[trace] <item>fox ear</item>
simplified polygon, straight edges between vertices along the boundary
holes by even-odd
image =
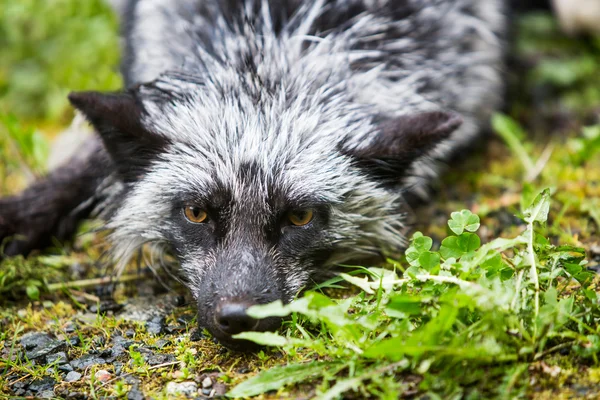
[[[135,181],[144,174],[150,164],[168,143],[167,139],[145,129],[141,120],[144,112],[143,107],[134,94],[129,92],[120,93],[77,92],[69,94],[69,99],[73,106],[83,113],[91,124],[95,127],[122,178],[127,182]]]
[[[342,149],[343,153],[352,157],[357,165],[364,169],[366,173],[381,181],[388,183],[397,183],[405,176],[411,164],[450,136],[462,123],[462,117],[456,113],[444,111],[432,111],[402,116],[384,121],[379,126],[379,130],[367,145],[360,144],[351,149]]]

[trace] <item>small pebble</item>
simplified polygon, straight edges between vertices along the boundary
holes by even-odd
[[[193,341],[199,341],[206,338],[206,334],[205,336],[202,331],[198,329],[194,329],[191,333],[190,336],[190,340]]]
[[[45,390],[39,393],[38,393],[36,397],[40,399],[54,399],[56,398],[55,394],[53,390]]]
[[[73,382],[78,381],[81,377],[83,375],[75,371],[72,371],[68,373],[65,378],[65,381],[69,382]]]
[[[169,382],[166,386],[166,394],[172,396],[183,395],[188,397],[192,397],[197,395],[198,389],[196,382],[186,381],[188,382],[183,382],[179,383],[175,382]]]
[[[171,354],[152,354],[145,358],[148,365],[153,366],[171,362],[173,362],[177,359]]]
[[[161,349],[171,343],[169,340],[165,339],[160,339],[155,343],[156,344],[152,347],[156,349]]]
[[[173,334],[183,332],[186,330],[186,326],[184,325],[168,325],[165,330],[169,334]]]
[[[147,332],[154,335],[158,335],[162,333],[164,333],[166,320],[163,316],[154,316],[150,321],[146,322],[146,326]]]
[[[104,359],[92,354],[88,354],[71,361],[71,365],[74,369],[83,370],[93,365],[100,364],[105,364],[106,362]]]
[[[104,336],[96,336],[95,338],[94,336],[93,343],[94,345],[100,347],[104,346],[106,344],[106,340]]]
[[[80,338],[78,336],[74,336],[68,339],[68,344],[71,346],[78,346],[81,342]]]
[[[61,365],[65,364],[69,361],[65,352],[60,352],[53,354],[49,355],[46,357],[47,361],[48,364],[56,362],[58,364],[56,365]]]
[[[127,396],[127,400],[145,400],[146,398],[141,391],[140,391],[138,387],[134,387],[128,392]]]
[[[77,326],[77,325],[72,322],[70,322],[65,325],[64,330],[65,333],[72,333],[76,331],[78,327]]]
[[[125,375],[124,380],[126,383],[131,385],[136,386],[140,385],[140,379],[133,375]]]
[[[213,389],[211,393],[211,397],[218,396],[223,396],[227,393],[228,389],[228,386],[223,383],[217,382],[213,385]]]
[[[211,394],[212,390],[211,388],[205,388],[203,389],[202,390],[202,394],[208,396]]]
[[[68,372],[66,373],[73,371],[73,367],[68,363],[67,364],[61,365],[58,366],[58,370],[64,372]]]
[[[202,382],[202,387],[204,388],[208,388],[212,387],[212,381],[210,377],[206,377]]]
[[[112,376],[107,370],[100,370],[95,373],[95,378],[101,382],[105,383],[106,382],[110,380]]]
[[[176,379],[182,379],[185,375],[183,371],[175,371],[171,374],[171,378]]]
[[[115,362],[113,363],[114,371],[115,375],[117,376],[121,375],[123,364],[124,363],[119,362]]]

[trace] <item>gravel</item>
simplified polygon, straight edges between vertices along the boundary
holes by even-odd
[[[40,380],[35,381],[30,384],[28,388],[28,391],[34,394],[36,394],[40,392],[49,391],[53,391],[54,386],[57,382],[51,377],[45,377]]]
[[[51,354],[46,357],[46,361],[48,364],[57,362],[57,365],[63,365],[68,363],[68,358],[66,352],[62,351],[54,354]]]
[[[141,400],[146,398],[143,392],[141,381],[134,375],[122,371],[129,361],[129,349],[132,345],[141,354],[147,366],[154,366],[172,363],[178,361],[173,354],[162,354],[165,348],[187,337],[185,331],[194,315],[180,317],[174,324],[166,325],[166,315],[183,302],[176,296],[163,295],[152,298],[132,298],[120,311],[121,305],[113,302],[105,302],[73,317],[72,321],[65,323],[60,327],[52,325],[47,328],[61,333],[57,336],[41,331],[28,332],[20,338],[20,350],[14,354],[15,358],[26,358],[38,365],[53,364],[52,368],[46,371],[63,380],[60,386],[50,374],[40,380],[31,382],[31,377],[13,376],[11,380],[18,380],[11,388],[11,394],[22,397],[80,399],[88,398],[85,391],[81,386],[86,374],[92,374],[97,382],[108,382],[116,378],[125,382],[130,388],[126,398],[130,400]],[[166,335],[149,344],[141,340],[148,335],[131,328],[123,331],[117,330],[108,335],[101,333],[91,337],[86,330],[86,324],[99,322],[97,314],[102,314],[113,311],[116,318],[134,322],[135,326],[146,326],[147,332],[153,335]],[[199,389],[204,388],[210,393],[215,394],[215,383],[205,375],[196,382],[192,381],[179,382],[171,381],[164,389],[167,396],[178,396],[193,398],[205,398]],[[78,352],[83,344],[80,335],[85,335],[88,350],[82,354]],[[96,365],[103,365],[95,371],[89,368]],[[205,336],[200,333],[196,339],[201,339]]]
[[[196,382],[187,381],[189,382],[171,382],[167,383],[166,388],[166,392],[167,396],[172,396],[183,395],[187,397],[195,397],[198,393],[198,388]]]
[[[82,376],[82,374],[78,372],[74,371],[72,371],[68,373],[65,378],[65,381],[70,382],[74,382],[79,380]]]
[[[158,335],[165,332],[166,322],[166,320],[164,316],[155,316],[150,319],[150,320],[146,322],[146,328],[148,332],[154,335]]]
[[[25,351],[25,356],[30,360],[34,360],[38,363],[43,364],[49,363],[48,358],[55,360],[52,356],[61,352],[66,360],[66,354],[64,353],[67,349],[67,342],[63,340],[58,340],[49,334],[41,332],[31,332],[26,334],[21,338],[20,342]]]
[[[106,360],[96,355],[92,354],[86,354],[81,357],[70,362],[70,364],[74,369],[79,370],[84,370],[89,367],[93,365],[101,364],[105,364]]]
[[[43,346],[52,341],[54,337],[46,333],[42,332],[30,332],[23,335],[20,341],[21,345],[23,346],[26,351],[33,351],[36,347]]]

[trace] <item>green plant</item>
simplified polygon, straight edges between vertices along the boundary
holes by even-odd
[[[313,291],[287,305],[278,302],[250,309],[250,314],[257,318],[293,315],[293,320],[285,334],[247,332],[238,336],[264,345],[277,346],[289,354],[303,354],[300,361],[265,371],[233,388],[228,395],[232,397],[251,396],[289,384],[321,378],[317,398],[333,399],[348,391],[393,399],[398,393],[414,389],[436,396],[519,396],[526,387],[527,365],[560,350],[597,364],[600,350],[600,333],[596,325],[600,314],[598,294],[589,287],[593,275],[586,271],[585,251],[577,247],[552,245],[542,234],[550,209],[550,190],[543,190],[521,214],[527,228],[513,239],[499,238],[481,246],[477,232],[480,218],[466,210],[453,213],[448,225],[453,234],[443,240],[438,251],[432,250],[433,239],[416,232],[406,253],[407,266],[400,277],[397,271],[371,267],[363,278],[342,273],[342,278],[363,289],[358,295],[335,300]],[[418,375],[418,384],[402,377]]]

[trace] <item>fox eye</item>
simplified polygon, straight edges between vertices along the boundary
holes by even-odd
[[[208,215],[204,210],[196,206],[185,206],[184,210],[184,214],[185,216],[190,222],[200,224],[198,223],[203,223],[207,221]]]
[[[311,222],[313,218],[314,214],[313,209],[301,209],[299,210],[295,210],[288,212],[287,218],[292,225],[297,226],[304,226]]]

